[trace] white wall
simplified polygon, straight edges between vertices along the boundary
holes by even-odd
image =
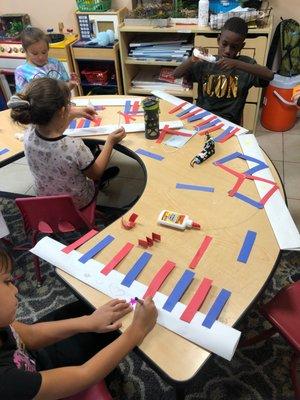
[[[53,28],[55,32],[58,32],[58,22],[63,22],[65,29],[71,28],[76,32],[78,31],[76,21],[74,14],[75,10],[77,9],[76,0],[0,0],[0,14],[11,13],[25,13],[29,14],[31,20],[31,24],[45,30],[48,28]],[[112,0],[112,7],[117,8],[126,7],[131,9],[131,0]]]
[[[64,22],[65,29],[72,28],[76,31],[77,29],[74,13],[76,9],[76,0],[0,0],[0,14],[7,13],[28,13],[30,16],[32,25],[40,27],[41,29],[54,28],[55,31],[58,31],[58,22]],[[270,0],[270,4],[273,8],[274,20],[274,25],[276,26],[281,16],[284,18],[295,18],[300,24],[300,0]],[[112,7],[116,8],[125,7],[132,9],[132,0],[112,0]]]

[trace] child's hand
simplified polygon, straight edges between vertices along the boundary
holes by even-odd
[[[195,49],[196,49],[201,53],[207,56],[208,54],[208,49],[204,48],[199,46],[200,47],[195,47]],[[194,62],[203,62],[204,60],[195,56],[194,55],[193,53],[191,57],[193,63]]]
[[[240,61],[235,59],[229,58],[222,58],[218,60],[217,63],[216,63],[221,70],[225,70],[225,71],[238,68]]]
[[[107,141],[109,143],[113,146],[121,141],[126,135],[125,129],[122,127],[114,131],[108,136]]]
[[[80,83],[78,75],[76,73],[72,72],[71,74],[70,72],[70,81],[71,81],[78,85]]]
[[[114,299],[116,300],[112,300],[100,307],[90,315],[86,317],[86,326],[87,332],[91,332],[100,333],[113,331],[119,329],[123,324],[118,320],[130,312],[132,309],[129,303],[124,300]]]
[[[97,113],[93,106],[89,106],[79,107],[73,106],[70,111],[70,113],[71,119],[78,118],[85,118],[91,120],[93,120],[97,115]]]
[[[154,303],[151,297],[147,297],[143,302],[143,306],[137,302],[132,322],[129,328],[138,336],[140,343],[148,333],[152,330],[155,325],[157,319],[158,313]]]

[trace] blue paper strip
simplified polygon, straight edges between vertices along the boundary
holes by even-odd
[[[91,121],[88,119],[87,118],[84,122],[83,128],[86,128],[90,127]]]
[[[235,152],[217,161],[214,163],[223,164],[236,158],[241,158],[241,159],[256,163],[257,165],[244,172],[246,174],[251,175],[256,172],[263,169],[268,168],[268,165],[266,164],[262,161],[250,156],[243,154],[239,152]],[[216,141],[217,138],[213,139]],[[219,135],[222,136],[222,135],[223,134]]]
[[[196,105],[193,105],[187,109],[185,109],[177,114],[175,115],[178,117],[180,117],[188,113],[197,107]]]
[[[76,127],[76,120],[72,120],[69,125],[69,129],[75,129]]]
[[[79,260],[81,263],[85,263],[111,243],[114,239],[114,237],[110,235],[107,235],[107,236],[93,247],[82,256]]]
[[[245,202],[246,202],[255,207],[261,209],[265,206],[259,202],[256,201],[238,192],[234,194],[234,198],[235,197]]]
[[[253,231],[248,230],[244,240],[244,242],[240,251],[237,261],[245,263],[247,263],[248,259],[255,241],[257,233]]]
[[[205,111],[199,114],[197,114],[188,118],[187,121],[190,122],[196,121],[201,119],[205,117],[206,116],[211,115],[211,113],[207,111]]]
[[[125,114],[130,112],[131,106],[131,102],[130,100],[126,100],[125,102],[124,111]]]
[[[150,152],[146,150],[140,148],[136,150],[136,153],[142,155],[155,159],[159,161],[163,160],[164,158],[164,157],[158,154]]]
[[[135,263],[128,273],[126,275],[121,283],[123,285],[127,287],[130,287],[133,282],[148,263],[152,256],[153,255],[147,252],[144,252]]]
[[[216,161],[214,162],[217,164],[223,164],[234,159],[239,157],[241,153],[237,152],[235,152],[223,158]]]
[[[216,119],[204,125],[197,127],[196,128],[197,131],[201,131],[207,129],[216,125],[221,121],[218,119]]]
[[[8,148],[4,148],[0,150],[0,155],[2,155],[10,151],[9,150]]]
[[[177,303],[182,297],[194,278],[195,273],[189,270],[185,270],[183,274],[179,280],[171,293],[165,303],[163,307],[164,310],[171,312]]]
[[[177,183],[176,186],[177,190],[178,189],[195,190],[207,192],[214,192],[214,188],[212,187],[203,186],[195,185],[185,184],[181,183]]]
[[[216,299],[212,306],[208,312],[202,324],[202,326],[206,326],[205,327],[210,329],[220,314],[223,308],[231,294],[231,292],[225,289],[222,289]]]
[[[224,130],[223,133],[222,133],[218,136],[214,138],[215,143],[216,142],[220,142],[219,141],[224,139],[231,131],[233,128],[233,126],[230,126]]]

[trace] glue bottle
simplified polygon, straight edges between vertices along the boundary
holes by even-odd
[[[209,0],[199,0],[198,5],[198,25],[201,26],[208,26],[209,18]]]
[[[183,230],[188,227],[189,228],[201,229],[201,225],[191,220],[188,215],[186,215],[171,211],[167,210],[162,210],[159,215],[157,221],[159,224],[169,226],[178,229]]]

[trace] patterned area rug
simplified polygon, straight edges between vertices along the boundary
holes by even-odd
[[[290,400],[294,399],[289,370],[289,364],[292,352],[290,348],[282,338],[278,335],[265,342],[237,351],[231,362],[225,360],[216,356],[212,356],[202,369],[199,375],[186,385],[186,400]],[[44,262],[42,266],[43,275],[47,278],[41,287],[36,286],[32,258],[27,252],[15,251],[13,255],[16,263],[15,270],[16,275],[25,274],[25,279],[18,284],[20,301],[18,318],[25,322],[33,322],[49,312],[59,307],[75,300],[74,294],[57,278],[52,266]],[[121,363],[115,378],[111,382],[109,388],[115,399],[122,400],[175,400],[175,390],[159,376],[135,353],[130,353]],[[265,302],[272,297],[284,286],[299,278],[300,253],[294,252],[284,252],[275,272],[259,302]],[[15,244],[22,244],[27,243],[20,214],[12,199],[0,198],[0,207],[10,230],[12,239]],[[268,327],[268,323],[258,314],[258,304],[250,309],[247,314],[237,326],[248,338],[256,333]]]

